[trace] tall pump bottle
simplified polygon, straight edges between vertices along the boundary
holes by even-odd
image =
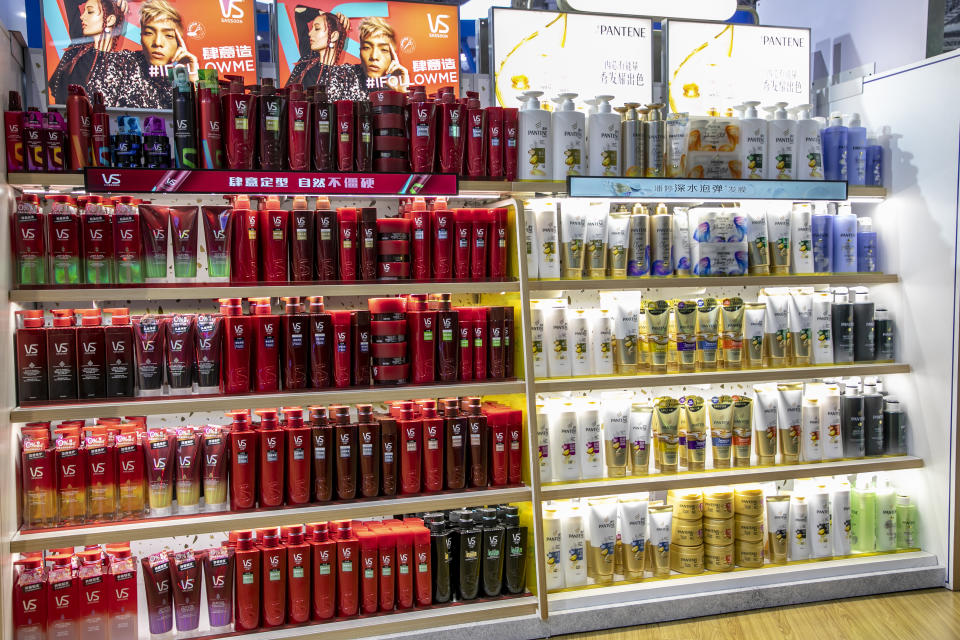
[[[539,98],[544,94],[539,91],[526,91],[520,99],[523,103],[518,115],[519,163],[520,167],[519,176],[521,180],[545,180],[553,175],[550,113],[541,108]]]
[[[768,161],[765,173],[767,179],[788,180],[796,180],[796,169],[795,162],[797,121],[787,119],[786,102],[777,102],[774,117],[768,124],[767,156]]]
[[[665,105],[658,103],[648,105],[648,112],[643,126],[646,143],[646,156],[645,177],[665,177],[665,161],[666,125],[661,110]]]
[[[615,96],[601,95],[596,97],[597,105],[597,112],[590,115],[587,122],[589,149],[589,176],[621,176],[620,165],[620,116],[612,111],[610,102]]]
[[[741,121],[740,127],[742,138],[740,147],[741,163],[745,179],[763,179],[765,167],[767,163],[767,140],[768,122],[758,116],[757,109],[760,101],[747,101],[743,105],[745,109],[745,116]]]
[[[842,113],[833,111],[830,115],[829,125],[821,131],[821,141],[823,156],[824,175],[827,180],[847,180],[848,170],[848,128],[843,125]]]
[[[626,110],[620,123],[621,131],[620,135],[621,149],[621,165],[623,169],[623,175],[627,177],[644,177],[646,162],[646,140],[644,133],[642,117],[638,111],[639,103],[625,103]]]
[[[866,158],[867,138],[866,129],[861,125],[860,113],[852,113],[847,124],[848,153],[847,160],[847,179],[849,184],[862,185],[866,184]]]
[[[578,95],[574,93],[561,93],[554,100],[559,106],[552,116],[553,143],[551,149],[551,154],[553,161],[553,180],[565,180],[567,175],[576,176],[586,175],[585,126],[585,115],[577,111],[573,101]]]
[[[196,119],[197,113],[196,96],[186,68],[182,66],[175,66],[168,71],[173,90],[173,120],[176,168],[193,169],[200,167],[197,139],[198,128]]]
[[[824,179],[823,157],[820,134],[820,122],[810,117],[811,104],[804,104],[796,107],[797,120],[795,141],[796,145],[796,179],[801,180],[820,180]]]

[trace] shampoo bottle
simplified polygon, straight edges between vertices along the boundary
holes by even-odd
[[[539,99],[543,94],[538,91],[526,91],[520,99],[524,103],[519,112],[519,176],[521,180],[544,180],[553,175],[551,151],[551,121],[549,112],[541,109]]]
[[[858,264],[857,241],[857,216],[851,211],[849,203],[839,208],[838,213],[833,222],[833,247],[832,251],[833,265],[832,271],[836,273],[851,273],[857,271]]]
[[[646,140],[644,134],[642,117],[638,111],[639,103],[625,103],[626,110],[621,120],[621,163],[624,177],[643,177],[646,159]],[[646,110],[643,110],[642,114],[646,115]]]
[[[597,113],[590,115],[587,125],[589,130],[589,176],[621,176],[619,157],[620,145],[620,116],[612,112],[610,102],[615,97],[608,95],[597,96]]]
[[[857,272],[878,272],[877,232],[873,230],[872,223],[872,219],[868,217],[862,217],[857,219]]]
[[[573,100],[578,95],[574,93],[562,93],[554,100],[559,106],[552,116],[553,143],[551,148],[553,163],[553,180],[565,180],[567,175],[576,176],[585,175],[586,154],[585,149],[585,115],[577,111]]]
[[[661,112],[663,104],[656,103],[647,106],[649,110],[644,125],[644,131],[646,150],[645,177],[665,177],[665,153],[666,125]]]
[[[768,160],[766,172],[766,179],[792,180],[796,178],[795,155],[795,147],[797,122],[787,119],[786,103],[779,102],[773,118],[768,124],[767,156]]]
[[[767,138],[768,122],[764,119],[758,117],[757,108],[759,101],[748,101],[743,104],[746,110],[745,116],[740,122],[742,141],[740,148],[741,163],[743,168],[743,176],[747,179],[763,179],[767,157]]]
[[[824,175],[827,180],[846,180],[848,168],[848,128],[842,124],[842,113],[833,111],[830,116],[829,126],[821,130],[821,142],[823,155]]]
[[[814,107],[809,104],[803,104],[796,108],[797,117],[796,134],[795,140],[796,144],[796,178],[800,180],[820,180],[824,179],[822,150],[820,134],[820,125],[818,121],[810,117],[810,110]]]
[[[853,113],[850,117],[847,127],[847,138],[848,142],[847,149],[847,179],[849,184],[862,185],[866,184],[866,162],[867,140],[866,129],[861,125],[859,113]]]

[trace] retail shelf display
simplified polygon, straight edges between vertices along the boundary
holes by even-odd
[[[760,603],[816,601],[819,590],[839,598],[846,583],[861,594],[893,590],[902,577],[907,589],[955,583],[950,562],[955,554],[946,524],[954,518],[952,498],[938,493],[954,476],[948,472],[956,447],[955,389],[944,390],[955,378],[954,351],[944,324],[929,332],[917,319],[950,310],[952,280],[918,276],[911,260],[917,260],[917,222],[906,216],[901,195],[912,187],[901,178],[882,186],[849,183],[845,180],[711,179],[674,177],[662,167],[643,177],[569,175],[564,179],[523,180],[516,177],[516,155],[511,179],[487,179],[488,159],[478,171],[440,166],[440,141],[433,173],[397,172],[340,173],[309,171],[315,161],[308,157],[305,171],[88,167],[81,171],[12,171],[5,181],[22,200],[0,201],[0,214],[19,215],[21,206],[34,206],[36,227],[48,232],[36,255],[19,262],[22,251],[0,266],[0,273],[10,285],[3,313],[17,322],[3,324],[0,354],[8,363],[8,388],[0,425],[7,430],[0,449],[4,469],[0,482],[10,490],[0,493],[0,512],[5,522],[31,523],[6,528],[0,539],[0,552],[22,555],[16,569],[6,562],[0,584],[4,598],[14,591],[14,575],[33,562],[34,553],[97,545],[140,545],[182,549],[182,539],[231,532],[244,546],[264,547],[263,537],[283,536],[325,544],[328,524],[343,523],[344,540],[369,541],[378,528],[396,551],[399,537],[426,539],[427,556],[419,567],[429,567],[430,545],[447,544],[438,537],[452,535],[458,542],[470,529],[508,531],[506,524],[528,532],[520,548],[526,548],[525,586],[514,592],[498,587],[499,597],[455,600],[441,605],[428,587],[425,605],[385,612],[351,615],[317,623],[220,631],[247,640],[283,638],[350,638],[420,633],[428,640],[474,631],[492,637],[537,637],[584,631],[609,607],[611,624],[636,624],[645,620],[697,615],[696,597],[703,597],[710,612],[726,612],[747,606],[731,599],[729,607],[719,599],[726,593],[763,592]],[[317,499],[316,484],[307,488],[308,500],[291,500],[287,494],[294,457],[279,458],[281,498],[274,504],[254,497],[251,508],[204,512],[200,496],[181,511],[179,492],[153,506],[153,495],[139,496],[141,506],[119,519],[118,497],[108,518],[90,514],[94,508],[64,521],[57,475],[53,483],[53,517],[32,520],[24,513],[28,507],[23,461],[34,451],[23,444],[29,441],[59,463],[60,445],[83,456],[104,437],[111,441],[111,469],[127,427],[134,427],[136,445],[145,449],[151,432],[162,433],[173,442],[211,430],[226,441],[233,435],[283,429],[285,443],[292,428],[326,429],[330,425],[373,425],[366,446],[380,447],[381,420],[393,423],[397,458],[394,478],[403,481],[403,469],[416,477],[411,491],[383,488],[378,471],[371,490]],[[57,259],[51,239],[53,213],[33,195],[51,195],[50,202],[67,203],[77,235],[88,230],[71,197],[89,197],[101,213],[115,206],[193,209],[194,247],[180,262],[192,276],[175,277],[177,243],[165,235],[177,231],[173,216],[152,228],[143,216],[130,223],[141,230],[136,248],[136,280],[108,274],[99,286],[84,264],[88,254],[82,246],[71,259],[84,267],[62,284],[50,284]],[[136,378],[143,362],[160,371],[158,387],[140,377],[121,392],[82,391],[83,355],[96,347],[81,345],[78,337],[85,327],[129,329],[130,349],[139,348],[120,368]],[[715,517],[706,515],[707,493],[722,491],[731,494],[726,527],[740,529],[742,517],[750,517],[759,535],[709,545],[702,530],[691,545],[676,543],[679,508],[692,508],[691,523]],[[779,535],[800,540],[829,537],[830,531],[848,533],[858,526],[879,538],[884,527],[907,532],[895,545],[861,541],[830,556],[778,554]],[[225,360],[209,385],[200,385],[200,348],[173,350],[162,346],[176,332],[173,319],[188,316],[191,340],[200,343],[200,318],[217,327],[215,357]],[[348,452],[310,440],[305,485],[317,482],[325,455],[361,460],[356,441]],[[410,114],[402,94],[397,105],[383,104],[384,131],[405,132]],[[476,416],[476,431],[455,435],[444,432],[451,424],[440,418],[440,436],[430,434],[425,420],[445,417],[452,420]],[[669,557],[649,576],[655,552],[672,548],[680,555],[701,546],[695,570]],[[296,350],[276,337],[289,338],[295,316],[329,318],[329,326],[314,325],[305,333],[297,326]],[[705,570],[705,545],[728,548],[727,569]],[[270,227],[269,210],[312,211],[311,225],[298,226],[292,216]],[[149,236],[162,237],[165,264],[154,256],[155,277],[146,276]],[[497,455],[502,467],[510,460],[510,481],[487,481],[487,467]],[[732,511],[737,491],[754,492],[754,513]],[[73,329],[72,355],[67,355],[51,336],[54,329]],[[328,462],[335,475],[342,465],[349,478],[327,483],[357,484],[358,470],[339,460]],[[663,105],[652,105],[642,125],[664,124],[663,133],[669,143],[670,119],[653,118]],[[497,423],[495,432],[488,408],[509,414],[523,430]],[[120,251],[112,247],[98,258],[119,275]],[[816,218],[829,218],[834,240],[822,230],[820,247],[812,230]],[[818,509],[809,496],[828,502],[826,528],[813,521]],[[409,161],[407,147],[376,150],[388,154],[379,160]],[[559,563],[566,571],[572,558],[575,586],[567,588],[557,576]],[[643,503],[633,523],[636,540],[627,538],[628,506]],[[446,437],[464,447],[461,463],[450,462]],[[641,568],[629,580],[624,569],[629,546]],[[296,281],[295,234],[302,232],[301,266],[302,281]],[[196,210],[223,209],[224,222],[206,222]],[[228,382],[227,352],[244,354],[232,364],[243,371]],[[54,395],[56,376],[71,378],[74,390]],[[426,455],[433,453],[436,486],[426,485]],[[865,524],[868,510],[875,517],[885,509],[888,520],[873,529]],[[36,344],[22,350],[19,331],[33,328]],[[449,365],[442,375],[438,342],[444,334]],[[598,579],[597,565],[620,562],[615,583],[613,570]],[[442,130],[440,105],[453,104],[443,90],[432,129]],[[469,481],[450,482],[456,464],[466,466]],[[140,335],[145,316],[160,342],[151,342]],[[437,215],[450,214],[441,234],[430,235]],[[866,243],[867,266],[859,266],[855,252],[861,239]],[[791,244],[790,230],[798,226],[811,242]],[[840,270],[836,256],[853,252],[853,267]],[[542,149],[521,150],[521,162],[536,162]],[[856,98],[859,110],[885,102],[880,98]],[[269,245],[279,277],[266,276],[268,251]],[[219,273],[207,245],[223,248]],[[224,469],[221,483],[229,486],[230,498],[214,504],[237,505]],[[418,419],[405,440],[396,425]],[[217,232],[252,255],[243,260]],[[548,169],[531,175],[546,178],[561,177],[563,172]],[[224,205],[223,195],[239,195],[243,204]],[[816,344],[832,341],[821,360],[817,360]],[[662,602],[676,600],[676,612],[661,612]],[[338,411],[344,422],[327,422],[327,411]],[[319,223],[320,211],[329,214],[325,237]],[[828,255],[826,267],[813,269],[814,258]],[[409,277],[419,259],[421,279],[388,279]],[[268,456],[258,434],[253,453]],[[304,425],[309,409],[317,409],[317,422]],[[262,497],[261,478],[246,488]],[[842,233],[833,224],[843,216],[850,226]],[[748,236],[751,222],[765,229],[761,235]],[[823,440],[830,436],[837,447],[829,456]],[[558,377],[545,375],[552,366],[552,373],[601,373]],[[681,267],[673,248],[686,244]],[[101,374],[105,381],[111,364],[104,355]],[[390,453],[375,464],[394,464],[394,449]],[[271,386],[256,379],[270,368]],[[253,274],[244,280],[233,259]],[[670,532],[657,541],[653,532],[658,526]],[[187,383],[173,384],[172,366]],[[317,197],[316,210],[304,202],[302,196]],[[110,221],[110,233],[122,238],[119,225]],[[739,159],[723,157],[725,167],[738,166]],[[176,473],[192,463],[177,457]],[[25,391],[30,381],[42,391],[30,395]],[[145,607],[141,607],[140,634],[145,633]],[[7,616],[0,637],[13,632]],[[453,121],[445,131],[469,130]],[[441,311],[449,311],[454,319],[443,325]],[[162,491],[190,480],[167,481]],[[629,123],[629,104],[622,108],[624,125]],[[652,515],[668,511],[672,519],[654,519]],[[40,446],[33,441],[45,429],[48,433]],[[212,301],[220,301],[220,315],[211,312]],[[941,257],[957,250],[935,247]],[[469,476],[475,463],[482,481]],[[819,152],[810,156],[811,168],[819,161]],[[43,364],[24,365],[31,355]],[[141,478],[141,493],[153,487]],[[294,428],[283,412],[292,409]],[[157,343],[164,356],[151,356]],[[30,280],[30,269],[45,274]],[[358,240],[366,227],[368,244]],[[437,279],[437,261],[446,265]],[[230,467],[231,481],[242,474]],[[854,425],[840,436],[840,425]],[[266,238],[262,229],[273,229],[274,235]],[[84,501],[94,491],[84,486]],[[262,411],[271,415],[263,428]],[[357,405],[370,420],[363,423]],[[617,232],[620,244],[607,239]],[[144,581],[137,587],[144,601]],[[711,115],[719,122],[730,116]],[[590,222],[596,237],[590,242]],[[888,339],[886,351],[877,345]]]

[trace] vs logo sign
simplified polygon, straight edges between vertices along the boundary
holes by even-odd
[[[450,30],[449,26],[446,21],[450,18],[448,14],[436,14],[428,13],[427,16],[429,29],[431,36],[444,35],[448,34]]]

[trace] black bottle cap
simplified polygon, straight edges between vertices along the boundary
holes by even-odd
[[[446,530],[444,522],[430,522],[425,524],[426,525],[431,534],[443,534]]]
[[[519,526],[520,522],[518,514],[509,514],[509,513],[505,515],[505,524],[508,526]]]
[[[428,525],[432,523],[444,523],[445,519],[446,519],[444,514],[440,512],[432,512],[428,513],[425,513],[421,516],[424,522],[424,524]]]

